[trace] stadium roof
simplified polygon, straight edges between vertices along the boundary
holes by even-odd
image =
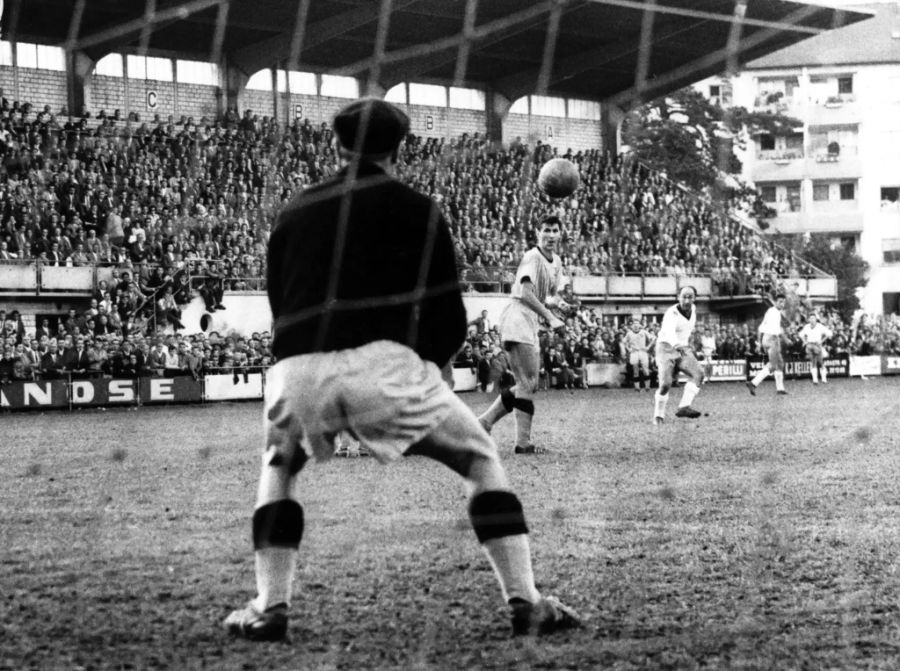
[[[747,69],[766,69],[808,66],[830,66],[834,65],[900,63],[900,4],[884,4],[856,7],[877,14],[873,19],[852,25],[837,31],[822,34],[748,63]]]
[[[219,62],[219,55],[246,75],[272,66],[361,77],[386,89],[400,82],[415,81],[489,88],[513,100],[533,92],[630,106],[784,48],[829,29],[866,19],[869,14],[779,0],[652,0],[62,0],[8,0],[2,27],[5,39],[69,46],[97,60],[110,51],[157,52]],[[740,29],[733,28],[735,14],[745,13]],[[388,22],[380,21],[382,7],[389,7]],[[729,52],[736,55],[735,63],[728,60]]]

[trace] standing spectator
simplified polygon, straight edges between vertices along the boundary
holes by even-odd
[[[56,379],[60,377],[65,368],[65,365],[57,343],[56,339],[49,340],[48,350],[41,358],[40,370],[42,379]]]
[[[79,335],[75,339],[75,345],[63,352],[63,368],[74,378],[81,378],[89,376],[90,360],[85,344],[85,338]]]

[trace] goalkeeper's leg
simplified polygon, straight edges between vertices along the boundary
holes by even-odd
[[[509,486],[506,474],[491,439],[481,431],[476,418],[462,402],[455,398],[455,406],[447,420],[424,440],[409,449],[406,454],[427,456],[448,466],[464,478],[469,494],[469,512],[474,531],[495,572],[503,597],[511,608],[514,634],[544,633],[580,625],[580,618],[572,611],[555,600],[542,598],[535,585],[525,516],[521,503]]]

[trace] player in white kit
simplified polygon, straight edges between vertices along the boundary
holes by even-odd
[[[762,347],[767,351],[768,363],[756,375],[752,380],[746,383],[751,395],[756,395],[756,389],[770,373],[774,374],[777,395],[786,395],[787,393],[784,387],[784,365],[782,353],[782,338],[784,331],[783,325],[784,317],[782,313],[786,302],[786,297],[784,293],[777,293],[774,305],[768,309],[759,328]]]
[[[510,301],[501,314],[498,324],[502,343],[509,355],[510,364],[516,383],[513,387],[502,392],[478,420],[489,433],[497,421],[511,412],[515,412],[517,436],[514,452],[518,454],[535,454],[547,451],[532,444],[531,431],[534,408],[533,396],[537,389],[540,369],[540,347],[538,339],[539,319],[543,319],[554,331],[563,332],[566,324],[551,312],[550,308],[568,309],[568,305],[557,294],[564,285],[561,259],[556,252],[561,230],[561,222],[556,215],[548,215],[542,219],[539,229],[537,246],[525,253],[517,271]]]
[[[820,368],[822,384],[827,384],[827,373],[824,363],[825,354],[824,341],[832,336],[832,331],[819,322],[816,314],[812,313],[808,317],[808,323],[804,326],[799,335],[804,343],[806,354],[811,366],[812,384],[818,384]]]
[[[703,373],[690,347],[690,339],[696,324],[695,289],[690,286],[685,286],[679,292],[678,303],[669,308],[664,314],[656,343],[656,355],[659,378],[659,387],[655,396],[654,423],[660,424],[664,423],[668,396],[674,376],[679,369],[689,375],[691,379],[685,384],[682,398],[675,417],[696,418],[702,414],[691,406],[692,402],[699,392],[703,377]]]

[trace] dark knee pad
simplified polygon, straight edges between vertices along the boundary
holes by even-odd
[[[525,399],[515,398],[513,405],[514,408],[533,416],[535,412],[535,407],[533,401],[530,399]]]
[[[528,533],[522,506],[517,496],[511,492],[503,491],[485,491],[474,496],[469,505],[469,513],[472,525],[478,540],[482,544],[491,539]]]
[[[253,517],[253,543],[256,550],[268,547],[298,548],[304,531],[304,519],[303,508],[298,502],[288,499],[283,499],[265,505],[255,510]]]
[[[509,389],[505,389],[500,393],[501,402],[504,408],[507,412],[511,412],[514,408],[516,399],[514,393]]]

